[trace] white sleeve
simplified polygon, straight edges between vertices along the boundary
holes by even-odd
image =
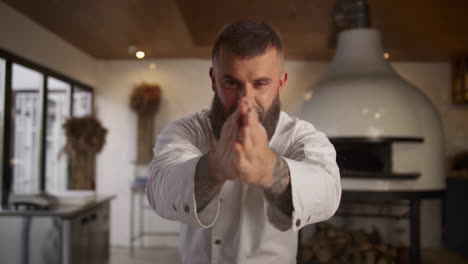
[[[313,125],[304,121],[298,121],[300,122],[297,126],[292,147],[284,159],[287,163],[289,167],[291,180],[291,188],[293,207],[292,217],[287,216],[274,206],[268,203],[267,212],[270,222],[275,226],[281,230],[286,230],[290,229],[296,231],[308,224],[315,223],[329,219],[336,211],[339,205],[341,197],[341,186],[339,169],[336,162],[336,153],[334,148],[328,139],[325,134],[315,129]]]
[[[194,191],[194,178],[197,164],[203,153],[192,143],[196,141],[197,132],[196,127],[190,127],[190,123],[185,123],[177,121],[172,123],[162,131],[158,137],[154,151],[154,157],[150,165],[149,172],[149,179],[146,188],[147,197],[150,204],[157,214],[164,218],[171,220],[177,220],[187,224],[208,228],[214,224],[218,216],[220,205],[220,197],[219,192],[203,210],[197,213],[197,206]]]

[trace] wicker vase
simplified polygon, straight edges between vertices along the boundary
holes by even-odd
[[[138,121],[137,130],[137,164],[145,164],[149,163],[152,159],[153,155],[154,139],[155,121],[155,114],[147,115],[139,114],[137,117]]]
[[[87,153],[77,153],[75,152],[70,155],[71,169],[70,182],[69,186],[71,190],[95,190],[95,177],[96,157],[95,153],[91,152]]]

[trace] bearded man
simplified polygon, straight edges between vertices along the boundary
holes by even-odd
[[[325,135],[308,122],[294,118],[280,110],[280,95],[283,91],[288,76],[284,69],[284,47],[279,33],[270,25],[254,20],[243,20],[227,26],[219,35],[214,45],[212,55],[212,66],[209,71],[214,96],[211,109],[188,116],[169,124],[158,137],[155,149],[155,155],[150,167],[150,177],[146,190],[150,204],[161,217],[181,222],[180,249],[182,263],[229,263],[277,264],[296,263],[297,245],[297,231],[306,225],[326,220],[334,214],[338,207],[341,195],[340,177],[334,148]]]

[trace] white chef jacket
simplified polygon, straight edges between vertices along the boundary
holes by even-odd
[[[149,202],[158,215],[165,219],[181,221],[180,250],[182,263],[199,264],[211,263],[216,264],[247,263],[258,264],[281,264],[296,263],[298,240],[296,231],[306,225],[326,220],[334,214],[338,207],[341,195],[341,188],[339,171],[336,161],[336,152],[324,133],[320,132],[311,124],[282,112],[275,132],[269,143],[271,149],[283,157],[289,166],[291,181],[292,199],[294,210],[291,217],[284,214],[265,198],[263,190],[259,187],[247,185],[238,180],[226,182],[218,193],[203,210],[197,213],[197,205],[194,193],[194,178],[197,164],[201,156],[211,150],[215,141],[209,121],[209,109],[171,123],[159,134],[154,151],[155,155],[149,169],[150,175],[146,190]]]

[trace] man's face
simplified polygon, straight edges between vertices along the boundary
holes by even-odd
[[[260,121],[267,131],[270,139],[275,129],[279,113],[279,96],[282,92],[287,78],[287,74],[283,72],[282,62],[282,58],[275,49],[270,49],[261,55],[250,58],[241,58],[231,53],[221,49],[218,59],[213,61],[213,66],[210,70],[210,75],[212,82],[212,88],[215,93],[213,101],[212,112],[212,124],[215,135],[218,139],[222,125],[227,117],[234,112],[237,108],[238,101],[243,97],[248,98],[259,114]]]

